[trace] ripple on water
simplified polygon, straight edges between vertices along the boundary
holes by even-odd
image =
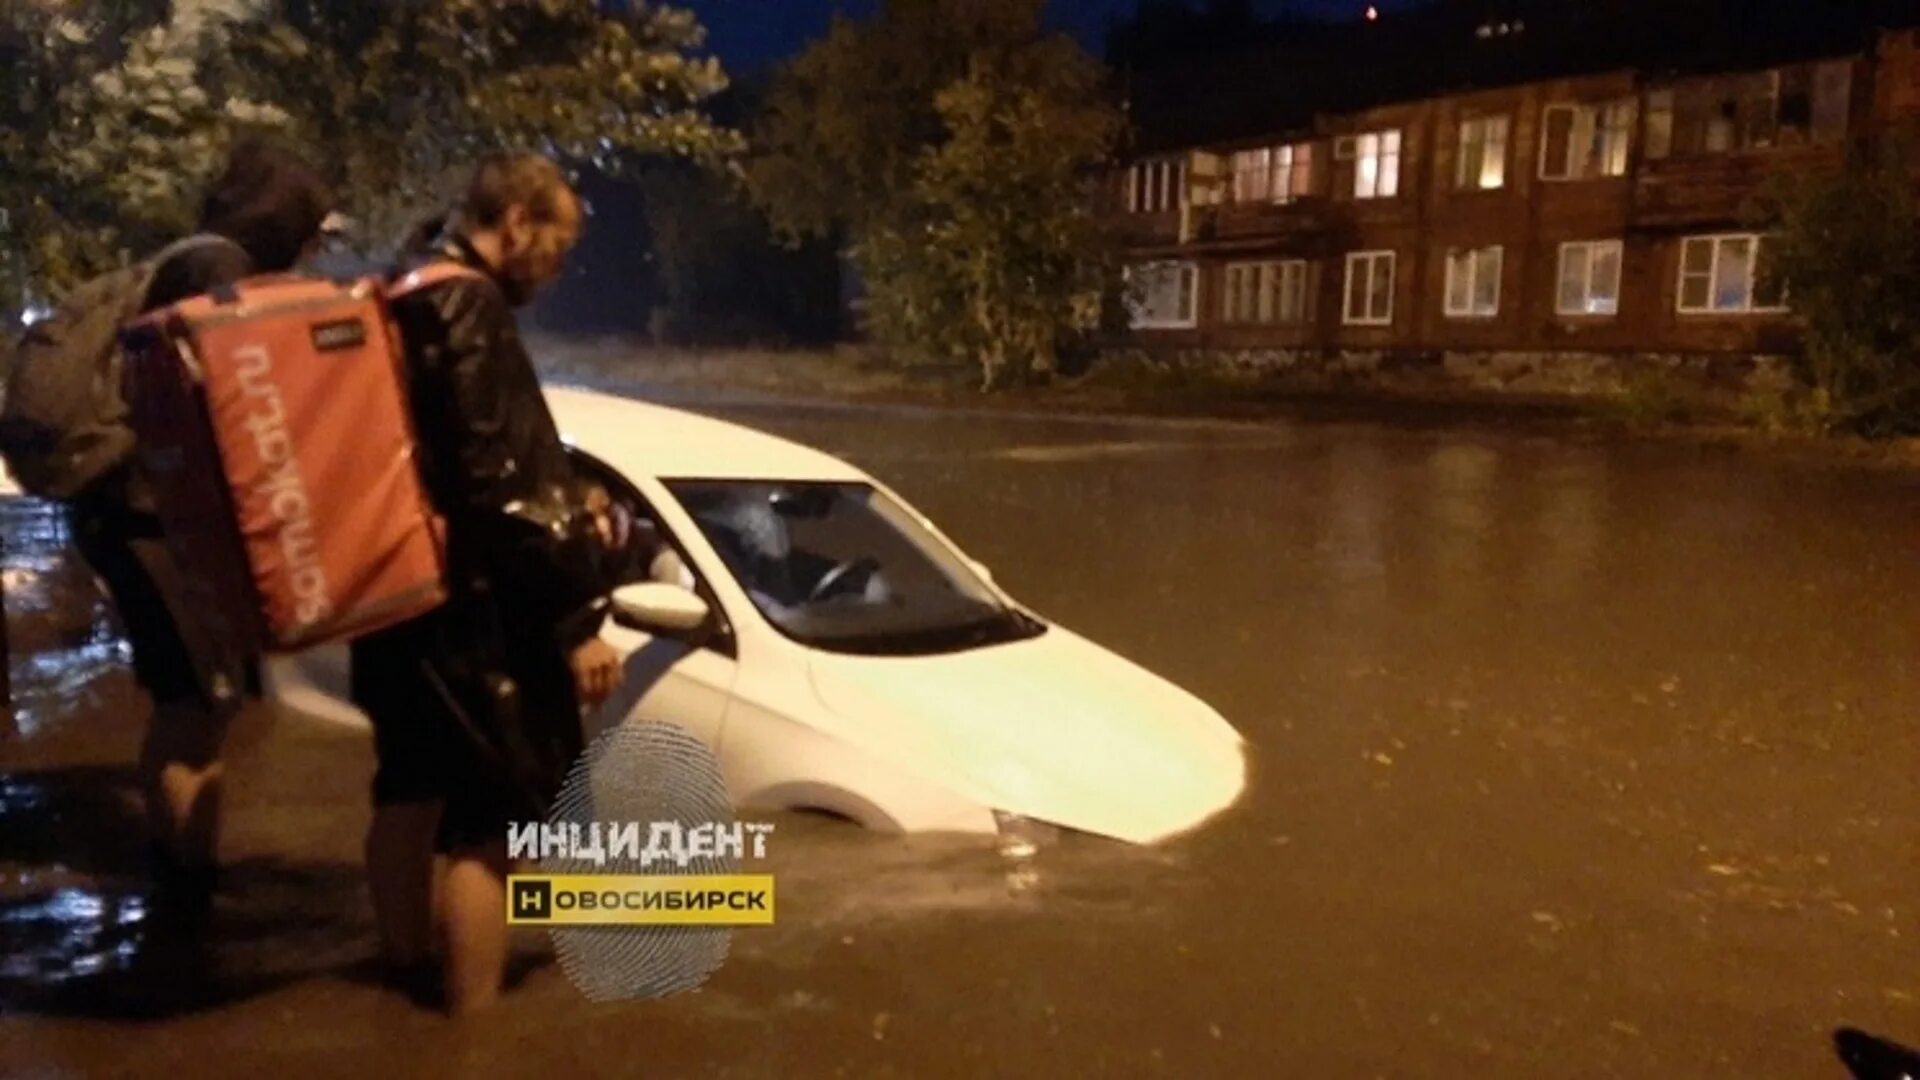
[[[1066,830],[1043,830],[1023,844],[999,844],[993,838],[956,835],[883,835],[837,819],[799,813],[749,814],[744,816],[777,824],[769,843],[768,871],[775,875],[783,903],[812,931],[834,934],[878,921],[907,921],[959,916],[1000,916],[1046,919],[1150,918],[1176,901],[1187,879],[1188,859],[1178,845],[1144,847]]]

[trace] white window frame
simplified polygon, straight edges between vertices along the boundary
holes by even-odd
[[[1510,117],[1505,114],[1488,114],[1462,119],[1459,124],[1455,160],[1455,188],[1462,191],[1497,190],[1506,187],[1508,154],[1511,131]],[[1481,146],[1480,167],[1475,175],[1469,176],[1468,148],[1473,145]],[[1497,150],[1497,157],[1490,156]]]
[[[1574,104],[1556,103],[1543,107],[1540,129],[1540,153],[1538,176],[1545,181],[1563,182],[1577,179],[1574,158],[1582,142],[1582,121],[1586,121],[1586,142],[1590,144],[1592,137],[1592,110]],[[1550,156],[1550,135],[1555,115],[1563,113],[1569,115],[1566,155],[1561,161],[1553,162]]]
[[[1613,318],[1618,316],[1621,302],[1621,291],[1624,278],[1624,244],[1620,239],[1565,242],[1559,245],[1555,279],[1555,312],[1563,317],[1596,318]],[[1594,310],[1596,268],[1607,251],[1613,254],[1615,267],[1612,288],[1612,306],[1610,310]],[[1570,260],[1577,260],[1581,268],[1582,306],[1570,309],[1565,303],[1565,288]]]
[[[1176,284],[1176,288],[1184,292],[1186,299],[1185,307],[1169,318],[1144,317],[1129,297],[1129,324],[1132,329],[1141,330],[1164,329],[1191,329],[1197,327],[1201,296],[1201,280],[1198,264],[1190,260],[1156,260],[1126,267],[1126,277],[1130,286],[1135,276],[1144,271],[1165,272],[1170,269],[1187,280],[1187,284]]]
[[[1397,267],[1397,253],[1392,250],[1353,251],[1346,256],[1342,295],[1342,321],[1345,326],[1392,326],[1394,316]],[[1377,274],[1383,263],[1387,277],[1387,309],[1384,315],[1377,315],[1370,310],[1356,314],[1353,308],[1355,272],[1357,267],[1363,267],[1367,277],[1363,295],[1370,301],[1374,294]]]
[[[1761,254],[1764,246],[1770,239],[1763,234],[1749,233],[1722,233],[1690,236],[1684,238],[1680,246],[1676,282],[1676,309],[1679,314],[1690,316],[1734,316],[1783,313],[1790,310],[1783,286],[1781,303],[1763,306],[1756,303],[1756,295],[1760,280]],[[1747,270],[1745,304],[1739,307],[1717,307],[1714,287],[1720,276],[1722,253],[1728,242],[1751,241],[1752,253]],[[1691,246],[1701,243],[1712,243],[1712,254],[1705,277],[1708,285],[1706,306],[1689,306],[1686,302],[1686,286],[1689,278],[1701,276],[1687,271],[1687,256]]]
[[[1223,272],[1222,322],[1235,325],[1270,325],[1293,326],[1306,325],[1310,320],[1312,311],[1309,299],[1309,262],[1300,259],[1237,262],[1227,264]],[[1288,299],[1293,300],[1296,310],[1290,318],[1286,312]],[[1252,299],[1251,310],[1243,310],[1243,301],[1250,292]]]
[[[1442,308],[1447,318],[1481,320],[1496,318],[1500,311],[1502,277],[1504,270],[1504,247],[1496,245],[1474,248],[1449,248],[1445,255],[1446,277]],[[1478,310],[1476,303],[1484,277],[1491,274],[1493,289],[1491,310]],[[1455,284],[1465,284],[1466,306],[1455,303]],[[1458,283],[1456,272],[1462,264],[1459,260],[1464,256],[1467,270],[1466,281]]]
[[[1594,103],[1551,103],[1542,108],[1538,178],[1551,182],[1568,182],[1625,176],[1629,170],[1637,104],[1631,97]],[[1555,163],[1550,157],[1552,117],[1558,112],[1570,115],[1565,159]]]
[[[1355,199],[1362,200],[1393,198],[1398,196],[1403,172],[1404,137],[1400,128],[1390,128],[1361,133],[1353,137],[1354,178],[1352,194]]]

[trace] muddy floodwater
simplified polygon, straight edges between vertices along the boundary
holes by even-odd
[[[730,406],[723,414],[846,455],[898,487],[1030,607],[1188,687],[1231,719],[1253,746],[1252,786],[1238,807],[1185,840],[1146,850],[1070,834],[1017,861],[972,841],[879,836],[831,819],[774,814],[779,923],[736,935],[732,957],[702,992],[648,1003],[588,1005],[527,937],[516,991],[487,1022],[456,1026],[378,987],[357,859],[371,760],[362,732],[246,716],[233,732],[227,881],[201,935],[159,927],[143,876],[131,768],[142,712],[107,614],[44,507],[2,504],[16,712],[0,743],[0,1074],[125,1075],[1168,1076],[1819,1077],[1836,1075],[1826,1040],[1843,1023],[1920,1043],[1920,616],[1920,481],[1911,475],[1552,430],[1290,422],[1257,426],[1018,418],[917,411]]]

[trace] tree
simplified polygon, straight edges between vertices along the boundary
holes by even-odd
[[[1117,269],[1085,184],[1085,164],[1104,158],[1118,128],[1117,116],[1091,93],[1059,93],[1060,86],[1009,76],[983,56],[966,78],[937,93],[935,101],[949,136],[918,160],[909,196],[888,219],[875,222],[855,247],[875,282],[869,318],[883,340],[911,344],[917,351],[979,363],[984,388],[1053,371],[1063,344],[1097,330],[1117,285]],[[1040,50],[1019,59],[1044,66],[1067,61]],[[1075,73],[1070,63],[1050,76],[1056,81]]]
[[[828,236],[845,241],[868,286],[870,330],[894,348],[979,364],[986,387],[1051,370],[1062,346],[1093,328],[1115,287],[1110,246],[1091,216],[1091,176],[1106,161],[1120,129],[1120,116],[1107,99],[1104,69],[1068,38],[1041,32],[1039,0],[889,0],[869,22],[838,19],[829,33],[780,72],[755,132],[755,151],[746,172],[751,193],[786,237]]]
[[[231,134],[242,128],[280,126],[286,116],[271,106],[250,99],[233,84],[224,46],[232,27],[248,10],[239,0],[177,0],[173,3],[50,4],[0,0],[0,57],[8,69],[11,93],[0,104],[0,251],[0,303],[7,312],[51,295],[177,235],[192,222],[192,196],[216,167]]]
[[[532,149],[615,173],[636,159],[665,155],[720,166],[742,147],[738,133],[713,125],[701,106],[728,83],[715,57],[698,57],[706,31],[688,11],[638,0],[405,0],[376,4],[345,4],[323,0],[269,0],[265,14],[236,47],[253,82],[289,109],[296,135],[338,165],[343,200],[362,222],[367,239],[395,236],[413,216],[444,201],[451,182],[476,155],[495,149]]]
[[[833,248],[819,239],[789,247],[777,244],[765,216],[747,200],[736,179],[726,173],[666,162],[650,169],[638,183],[659,295],[649,323],[658,341],[694,345],[772,345],[815,344],[833,341],[839,332],[839,263]]]
[[[233,135],[264,127],[295,141],[334,171],[344,206],[362,223],[369,248],[448,195],[450,178],[478,154],[496,148],[536,148],[572,161],[616,166],[640,156],[665,154],[719,164],[741,148],[738,134],[712,125],[700,105],[726,84],[716,60],[698,57],[705,31],[687,11],[631,0],[400,0],[372,5],[312,0],[0,0],[0,52],[12,91],[0,103],[0,302],[13,311],[141,253],[190,227],[197,192],[221,161]]]
[[[1761,216],[1771,229],[1772,274],[1788,285],[1791,305],[1804,323],[1804,345],[1795,365],[1808,394],[1803,419],[1820,430],[1884,434],[1920,431],[1920,198],[1908,152],[1896,143],[1857,152],[1843,170],[1779,178],[1762,201]]]

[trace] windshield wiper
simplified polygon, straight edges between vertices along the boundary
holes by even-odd
[[[813,638],[813,645],[829,650],[880,655],[915,655],[957,651],[1030,638],[1045,632],[1046,625],[1010,609],[962,623],[911,630],[838,636],[820,635]]]

